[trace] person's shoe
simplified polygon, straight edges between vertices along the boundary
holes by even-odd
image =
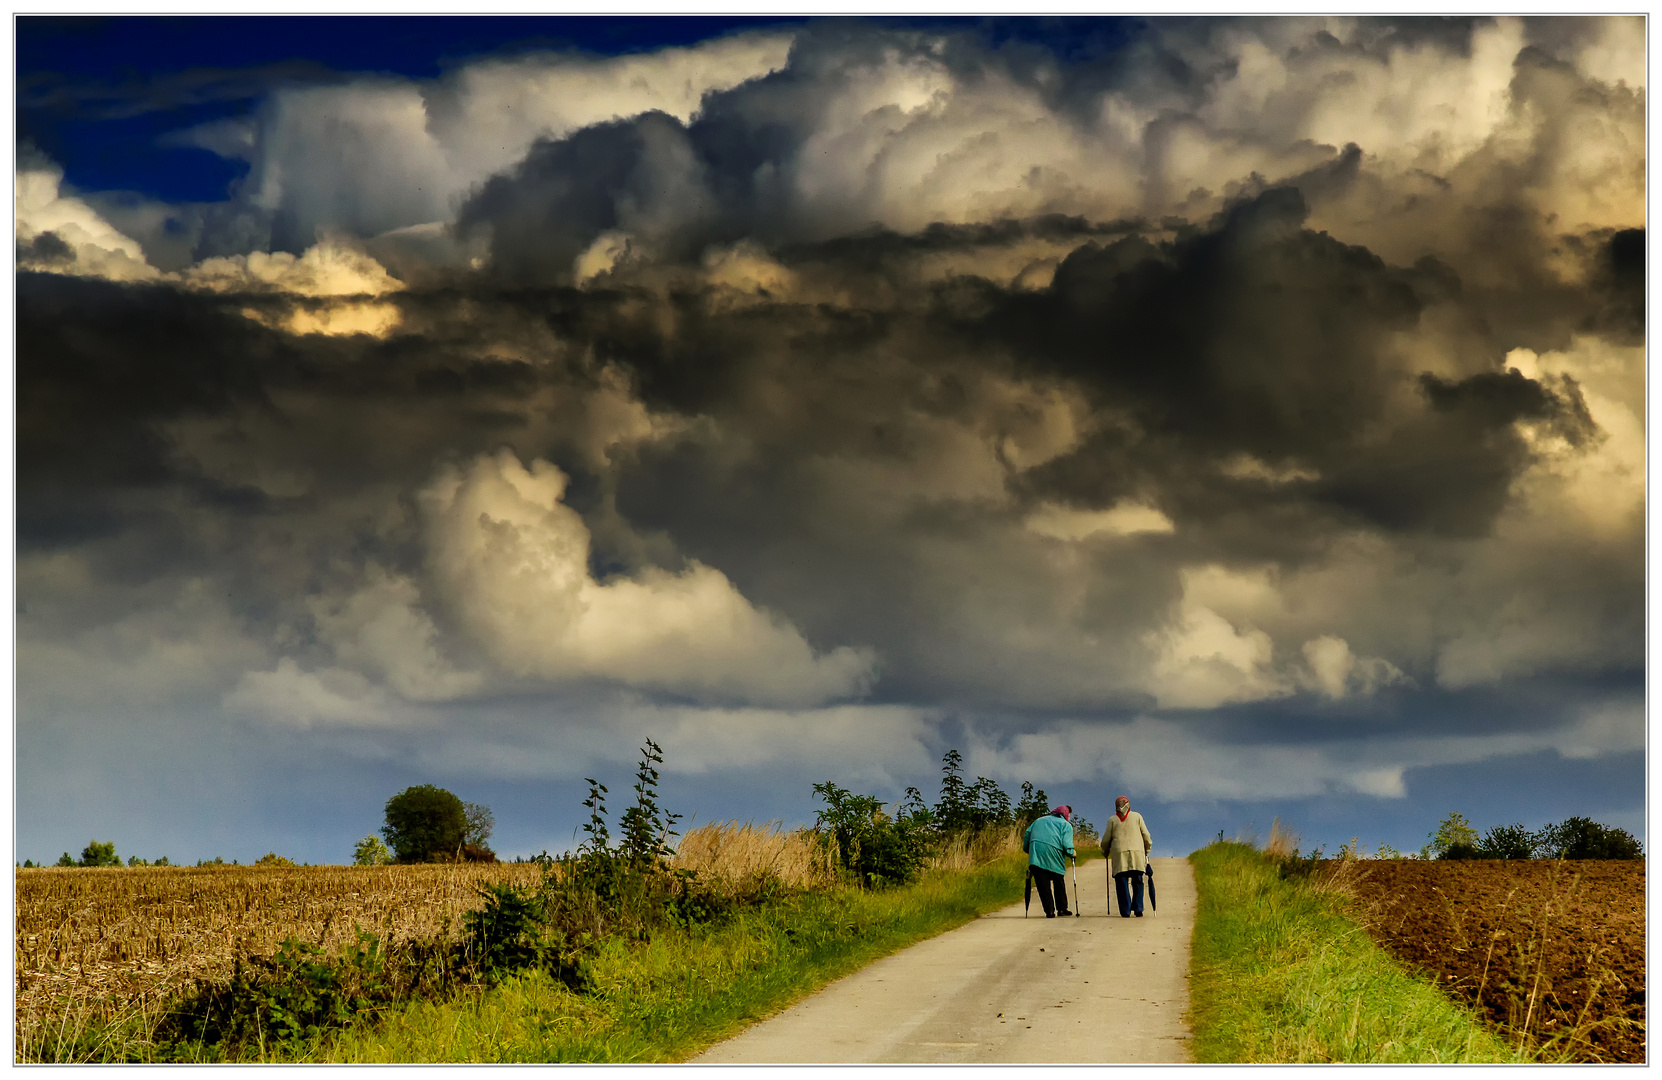
[[[1139,911],[1134,913],[1135,917],[1139,918],[1143,917],[1144,913]]]
[[[1057,916],[1053,913],[1046,913],[1045,918],[1054,918]]]
[[[1070,917],[1074,914],[1070,911],[1064,910],[1062,911],[1058,911],[1057,915],[1061,917]]]

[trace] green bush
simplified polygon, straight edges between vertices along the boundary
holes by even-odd
[[[1622,829],[1608,827],[1584,817],[1571,817],[1560,823],[1546,826],[1536,834],[1535,846],[1540,857],[1559,859],[1639,859],[1643,857],[1642,847],[1632,835]]]
[[[372,834],[364,838],[357,843],[354,850],[354,866],[371,866],[384,865],[392,862],[392,854],[380,839]]]
[[[95,840],[90,842],[81,854],[79,865],[85,867],[118,867],[122,865],[121,861],[116,852],[114,842],[99,842]]]
[[[928,854],[928,837],[913,817],[892,818],[882,812],[883,803],[874,797],[854,794],[828,781],[813,786],[814,793],[827,804],[816,816],[815,830],[825,843],[835,846],[841,865],[865,887],[899,884],[913,880]]]
[[[452,948],[433,942],[405,943],[395,972],[375,935],[360,931],[355,945],[330,958],[319,946],[291,938],[283,940],[275,956],[239,960],[230,979],[202,984],[167,1011],[156,1032],[163,1043],[193,1043],[214,1048],[219,1056],[235,1057],[244,1047],[282,1045],[291,1054],[328,1033],[385,1011],[392,1003],[421,993],[440,994],[454,986],[460,971]]]
[[[1534,835],[1519,824],[1492,827],[1484,836],[1481,845],[1484,858],[1497,859],[1529,859],[1533,856],[1535,844]]]

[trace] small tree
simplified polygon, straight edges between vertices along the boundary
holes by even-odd
[[[1432,858],[1475,858],[1480,840],[1479,835],[1463,815],[1457,812],[1451,812],[1433,833],[1429,834],[1429,842],[1423,853]]]
[[[991,779],[979,776],[969,790],[973,825],[977,829],[1002,828],[1014,823],[1013,811],[1007,794]]]
[[[924,801],[919,789],[909,785],[905,790],[905,797],[895,810],[894,816],[896,823],[906,828],[922,833],[934,830],[936,824],[934,813]]]
[[[677,834],[673,827],[681,815],[666,812],[660,807],[657,797],[659,774],[657,767],[663,761],[661,747],[648,737],[641,749],[642,758],[638,765],[636,783],[633,787],[637,797],[634,805],[626,809],[620,820],[622,835],[621,853],[628,862],[638,867],[661,865],[674,853],[668,839]]]
[[[1024,828],[1028,825],[1049,813],[1046,794],[1043,789],[1036,789],[1030,781],[1024,781],[1021,786],[1022,796],[1015,809],[1016,823]]]
[[[118,867],[122,865],[120,860],[116,853],[114,842],[99,842],[95,840],[90,842],[81,854],[80,865],[84,867]]]
[[[75,867],[80,865],[68,852],[64,852],[55,865],[58,867]]]
[[[130,867],[144,867],[150,865],[149,861],[135,855],[128,857],[127,864]]]
[[[464,842],[466,846],[487,850],[487,842],[494,830],[494,815],[489,808],[481,804],[464,802],[465,827],[464,832]]]
[[[392,863],[392,855],[381,839],[372,834],[359,841],[354,849],[354,866],[376,866]]]
[[[450,792],[432,785],[416,785],[389,799],[385,807],[386,823],[380,831],[399,863],[418,863],[431,861],[458,853],[463,845],[467,826],[465,807],[461,800]]]
[[[943,756],[941,795],[934,809],[937,828],[944,833],[952,833],[971,827],[973,820],[973,806],[969,788],[962,778],[962,755],[955,749],[951,749]]]

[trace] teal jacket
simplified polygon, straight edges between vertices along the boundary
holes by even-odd
[[[1037,819],[1025,831],[1023,839],[1023,851],[1028,854],[1030,865],[1060,874],[1065,872],[1064,852],[1067,856],[1076,856],[1074,845],[1074,830],[1070,823],[1058,815],[1053,814]]]

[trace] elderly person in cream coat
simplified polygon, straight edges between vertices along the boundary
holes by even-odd
[[[1118,908],[1122,917],[1143,917],[1143,887],[1148,855],[1152,848],[1152,839],[1141,815],[1130,809],[1130,799],[1122,795],[1116,799],[1115,812],[1110,816],[1100,842],[1108,860],[1108,872],[1113,878]]]

